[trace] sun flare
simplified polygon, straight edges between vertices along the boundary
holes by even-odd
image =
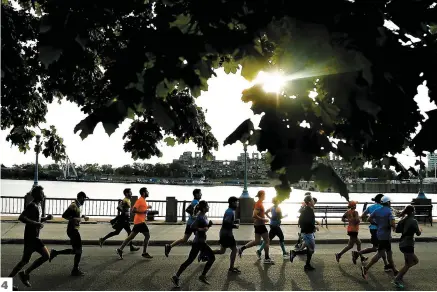
[[[261,71],[259,73],[254,81],[255,84],[261,84],[264,91],[268,93],[280,93],[283,87],[287,81],[287,78],[283,75],[279,73],[268,73]]]

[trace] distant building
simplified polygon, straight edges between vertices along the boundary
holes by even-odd
[[[437,166],[437,153],[430,153],[430,155],[429,153],[427,157],[428,159],[428,168],[427,166],[428,171],[430,171],[434,170]]]

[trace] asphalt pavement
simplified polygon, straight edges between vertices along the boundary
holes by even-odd
[[[394,290],[391,282],[393,274],[384,272],[382,262],[375,265],[369,273],[369,281],[361,278],[359,266],[352,263],[350,252],[343,256],[339,264],[335,260],[334,253],[340,251],[344,245],[318,245],[312,262],[316,270],[312,272],[304,272],[303,268],[305,257],[295,259],[293,263],[282,259],[280,249],[277,245],[272,248],[272,256],[275,260],[276,265],[264,265],[255,257],[255,248],[246,250],[241,259],[237,258],[236,264],[242,271],[242,275],[229,275],[227,271],[229,263],[229,251],[224,255],[218,255],[216,261],[208,274],[211,285],[207,285],[197,280],[205,264],[194,262],[181,276],[181,290],[213,290],[217,291],[244,290],[387,290]],[[31,274],[32,288],[26,288],[17,277],[13,281],[22,290],[34,290],[65,291],[92,290],[132,291],[140,290],[180,290],[173,288],[170,278],[187,257],[190,248],[187,246],[175,247],[168,258],[164,257],[164,247],[154,246],[149,248],[149,252],[154,258],[149,260],[141,258],[140,252],[130,253],[127,247],[123,261],[118,259],[113,246],[85,246],[81,266],[86,273],[85,277],[76,278],[70,276],[74,256],[59,256],[50,263],[45,264]],[[437,256],[436,250],[437,242],[416,243],[416,253],[420,261],[418,265],[412,268],[405,277],[406,290],[433,291],[437,285],[437,274],[436,270]],[[14,244],[1,244],[1,276],[5,278],[21,257],[23,246]],[[397,244],[393,244],[395,262],[399,266],[403,263],[403,256],[399,251]],[[70,248],[67,246],[55,245],[55,249]],[[32,261],[39,255],[34,254]]]

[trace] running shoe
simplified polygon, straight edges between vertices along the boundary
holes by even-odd
[[[401,289],[405,288],[404,284],[403,283],[399,281],[393,280],[392,283],[396,288]]]
[[[304,267],[304,271],[313,271],[316,269],[310,265],[305,265]]]
[[[120,259],[123,259],[123,251],[121,249],[117,248],[116,251],[116,252]]]
[[[141,249],[139,247],[132,245],[130,247],[130,251],[133,252],[138,251]]]
[[[265,258],[263,262],[265,264],[273,264],[271,265],[275,264],[274,260],[270,258]]]
[[[258,260],[262,260],[261,259],[262,252],[260,250],[256,250],[256,253]]]
[[[51,262],[57,255],[57,251],[55,249],[51,249],[50,252],[49,262]]]
[[[238,248],[238,254],[241,259],[243,252],[243,250],[241,248],[242,247]]]
[[[363,279],[367,280],[368,279],[367,270],[365,266],[361,266],[361,274],[363,278]]]
[[[290,253],[289,258],[290,256],[290,262],[292,263],[294,259],[296,256],[296,252],[293,250],[291,250]]]
[[[368,259],[368,257],[361,256],[361,262],[363,263],[367,261]]]
[[[171,280],[176,288],[179,288],[180,286],[180,281],[179,277],[178,277],[175,275],[174,274],[171,278]]]
[[[338,253],[336,253],[335,256],[337,263],[341,262],[340,261],[341,255]]]
[[[142,256],[142,257],[147,259],[151,259],[154,257],[152,256],[151,255],[147,253],[143,253]]]
[[[357,265],[356,264],[357,260],[359,256],[358,252],[356,251],[352,251],[352,260],[353,264]]]
[[[233,268],[229,268],[228,271],[230,273],[241,274],[241,272],[238,268],[234,267]]]
[[[77,268],[78,269],[73,269],[71,273],[71,276],[84,276],[85,274],[84,272]]]
[[[103,238],[99,238],[99,245],[102,249],[104,242]]]
[[[166,244],[165,247],[165,256],[168,257],[171,250],[171,245],[170,244]]]
[[[202,275],[200,277],[199,275],[199,280],[204,283],[210,285],[209,281],[208,281],[206,276]]]
[[[393,271],[392,270],[392,269],[391,265],[385,265],[384,267],[384,271],[387,272]]]
[[[24,271],[20,271],[22,272],[18,272],[20,273],[18,274],[21,281],[26,287],[31,287],[31,285],[29,281],[30,280],[30,276],[24,273]]]
[[[285,260],[289,259],[289,255],[286,253],[283,254],[283,259]]]

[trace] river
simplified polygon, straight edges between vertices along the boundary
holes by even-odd
[[[226,201],[231,196],[240,196],[242,192],[242,187],[236,186],[192,186],[149,184],[146,185],[134,183],[130,184],[118,183],[111,183],[97,182],[99,183],[79,182],[49,181],[40,181],[40,185],[44,187],[46,197],[51,198],[74,198],[78,192],[83,191],[91,198],[98,199],[116,199],[124,197],[122,192],[124,188],[131,188],[134,195],[138,195],[139,189],[144,186],[148,188],[150,195],[149,200],[165,200],[166,197],[176,197],[178,201],[188,200],[192,200],[192,192],[194,188],[202,188],[203,199],[210,201]],[[22,197],[28,192],[33,184],[33,181],[27,180],[13,180],[1,179],[1,195]],[[319,202],[343,202],[346,200],[337,193],[326,193],[312,192],[313,196],[317,197]],[[249,187],[248,190],[251,197],[254,197],[259,190],[263,189],[266,193],[266,201],[270,201],[276,195],[274,187]],[[409,202],[418,195],[415,193],[390,193],[389,195],[394,202]],[[350,199],[362,202],[370,202],[375,194],[369,193],[350,193]],[[294,189],[286,202],[294,203],[301,202],[306,191]],[[432,199],[433,202],[437,201],[437,194],[427,194],[428,198]]]

